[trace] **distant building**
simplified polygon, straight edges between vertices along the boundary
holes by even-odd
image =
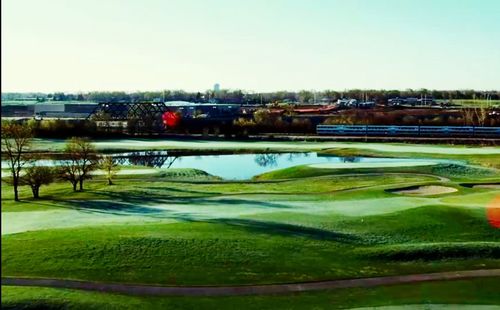
[[[419,106],[420,105],[426,106],[429,105],[434,105],[435,103],[434,99],[431,97],[423,97],[425,98],[418,99]]]
[[[395,97],[397,98],[392,98],[388,100],[388,105],[391,106],[399,106],[403,105],[410,106],[428,106],[433,105],[435,104],[435,100],[431,97],[415,98],[413,97],[403,98]]]
[[[220,84],[216,83],[215,85],[214,83],[214,88],[213,89],[215,93],[216,91],[216,93],[220,91]]]
[[[240,114],[240,105],[234,104],[223,104],[201,103],[197,103],[182,101],[171,101],[165,103],[167,110],[180,113],[183,118],[233,118]]]
[[[337,105],[340,107],[357,107],[358,105],[358,101],[355,99],[338,99],[337,101]]]
[[[391,106],[400,106],[406,103],[406,100],[402,98],[396,97],[397,98],[392,98],[388,99],[388,105]]]
[[[36,117],[37,119],[45,117],[46,118],[86,118],[92,113],[97,106],[97,103],[85,103],[81,104],[65,103],[42,103],[44,104],[36,103],[38,104],[16,105],[2,105],[2,116],[7,117]]]

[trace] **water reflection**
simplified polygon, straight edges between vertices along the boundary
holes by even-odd
[[[277,161],[279,154],[273,153],[269,153],[271,154],[259,154],[255,155],[255,157],[254,161],[261,167],[276,167],[277,165]]]
[[[360,157],[352,156],[348,156],[344,157],[341,157],[339,158],[341,162],[347,163],[351,163],[360,162],[361,158]]]
[[[371,163],[374,165],[388,163],[397,163],[403,166],[408,162],[412,162],[419,161],[428,162],[428,159],[375,158],[348,156],[340,157],[332,155],[323,155],[312,152],[304,153],[276,153],[254,154],[232,154],[210,155],[185,155],[173,154],[166,151],[133,151],[135,152],[119,153],[111,155],[116,159],[118,164],[125,166],[130,165],[135,165],[159,168],[180,168],[197,169],[202,170],[212,175],[218,176],[225,179],[239,180],[252,178],[253,176],[274,170],[287,168],[300,165],[331,163],[333,168],[341,168],[346,165],[353,167],[352,163]],[[65,160],[41,160],[36,164],[51,166],[61,165]],[[2,167],[6,166],[7,162],[2,162]]]
[[[288,156],[288,161],[293,162],[295,159],[305,157],[303,158],[308,158],[310,155],[310,153],[289,153]]]
[[[113,156],[120,165],[133,165],[150,167],[159,168],[170,168],[175,161],[177,160],[178,156],[170,156],[167,152],[163,151],[143,151],[139,152],[132,152],[121,155],[115,155]]]

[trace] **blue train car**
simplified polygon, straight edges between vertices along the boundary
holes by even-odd
[[[380,136],[422,136],[427,137],[438,136],[461,137],[496,137],[500,138],[500,127],[485,127],[463,126],[400,126],[356,125],[317,125],[317,134],[322,135],[352,135],[359,136],[363,135]]]

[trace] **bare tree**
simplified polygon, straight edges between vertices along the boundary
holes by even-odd
[[[470,125],[468,126],[473,126],[474,124],[474,116],[475,112],[474,111],[475,109],[471,107],[462,107],[460,111],[461,111],[462,116],[463,120],[465,126]]]
[[[14,190],[14,200],[19,202],[18,187],[20,184],[20,173],[22,169],[30,160],[28,153],[32,142],[32,130],[29,126],[22,124],[18,124],[7,122],[3,122],[1,127],[2,147],[2,152],[7,159],[12,178],[11,180]]]
[[[101,159],[99,167],[105,172],[105,175],[108,181],[108,185],[113,185],[112,179],[120,169],[117,163],[113,157],[111,156],[105,156]]]
[[[26,169],[26,173],[21,179],[21,185],[29,185],[32,191],[33,195],[35,199],[39,198],[39,190],[42,185],[51,184],[54,180],[55,175],[53,169],[49,167],[39,166],[31,166]]]
[[[66,142],[65,152],[69,160],[64,161],[61,168],[61,177],[66,180],[70,181],[73,186],[73,190],[76,191],[77,184],[79,184],[79,189],[83,190],[83,181],[92,177],[90,172],[96,169],[98,164],[98,157],[94,146],[88,138],[83,138],[73,137]]]
[[[477,120],[477,125],[480,126],[484,126],[488,117],[489,113],[489,110],[488,103],[484,103],[486,104],[480,104],[479,107],[474,109],[475,113],[475,116]]]

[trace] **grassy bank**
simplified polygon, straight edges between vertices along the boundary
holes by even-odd
[[[361,288],[353,289],[343,289],[321,292],[263,296],[217,297],[139,297],[91,292],[83,292],[70,290],[42,288],[2,287],[2,309],[9,309],[32,308],[55,309],[67,308],[74,309],[190,309],[342,309],[354,307],[368,307],[396,305],[430,305],[434,304],[469,305],[471,309],[477,309],[481,305],[500,305],[500,296],[497,290],[500,282],[498,278],[487,279],[452,281],[441,281],[428,283],[401,285],[365,289]],[[460,306],[449,306],[456,309]]]

